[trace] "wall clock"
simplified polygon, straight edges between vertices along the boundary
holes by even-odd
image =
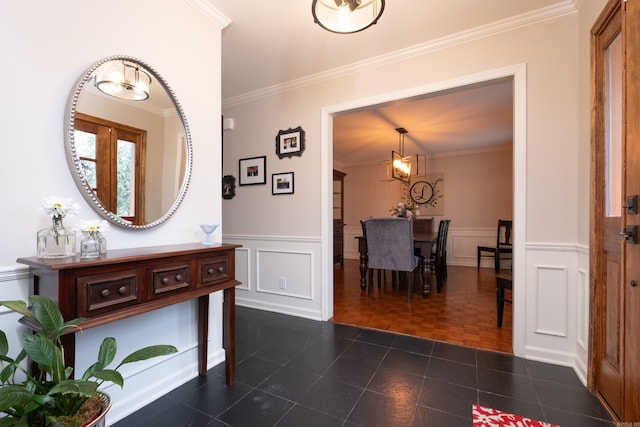
[[[426,181],[418,181],[411,185],[409,192],[409,196],[413,202],[419,205],[430,206],[437,206],[438,200],[441,196],[436,188],[437,184],[443,179],[436,179],[433,183]]]

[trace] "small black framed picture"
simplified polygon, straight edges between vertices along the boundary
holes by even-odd
[[[272,174],[272,195],[293,194],[294,192],[294,172],[288,172],[282,173]]]
[[[260,156],[258,157],[239,159],[239,186],[266,184],[266,156]]]
[[[232,199],[235,195],[235,177],[231,175],[224,175],[222,182],[222,195],[223,199]]]
[[[305,149],[305,133],[301,126],[294,129],[290,128],[286,130],[279,131],[276,137],[276,153],[280,159],[287,157],[301,156]]]

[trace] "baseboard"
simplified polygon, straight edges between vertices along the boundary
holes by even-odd
[[[270,303],[264,301],[240,297],[236,293],[236,306],[239,306],[256,309],[272,312],[320,321],[322,320],[321,313],[317,310],[310,310],[288,305]]]

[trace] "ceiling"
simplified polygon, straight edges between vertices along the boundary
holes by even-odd
[[[334,158],[342,165],[370,164],[382,160],[391,160],[391,150],[399,151],[399,133],[394,129],[404,127],[408,132],[404,138],[404,155],[423,154],[428,157],[500,147],[513,144],[513,88],[512,79],[487,82],[482,85],[475,85],[423,96],[416,99],[407,99],[387,105],[372,106],[364,110],[334,117]]]
[[[383,14],[378,23],[362,32],[344,35],[327,32],[314,23],[311,13],[311,0],[279,0],[244,2],[236,0],[206,0],[232,21],[222,32],[222,97],[225,102],[282,85],[331,73],[367,60],[460,34],[513,20],[529,22],[556,14],[575,12],[575,0],[408,0],[388,0]],[[503,145],[512,143],[513,97],[512,81],[490,82],[387,105],[376,106],[334,118],[334,157],[344,165],[373,162],[390,158],[390,150],[398,148],[397,127],[405,127],[409,133],[405,136],[405,154],[419,153],[434,156],[452,152],[475,150],[491,145]]]

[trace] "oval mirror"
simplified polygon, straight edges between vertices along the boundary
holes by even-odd
[[[161,76],[147,64],[130,56],[112,56],[94,63],[78,81],[67,104],[65,134],[65,146],[67,161],[79,190],[92,207],[109,222],[128,229],[147,229],[163,223],[174,213],[184,198],[189,184],[192,164],[192,149],[188,125],[176,96]]]

